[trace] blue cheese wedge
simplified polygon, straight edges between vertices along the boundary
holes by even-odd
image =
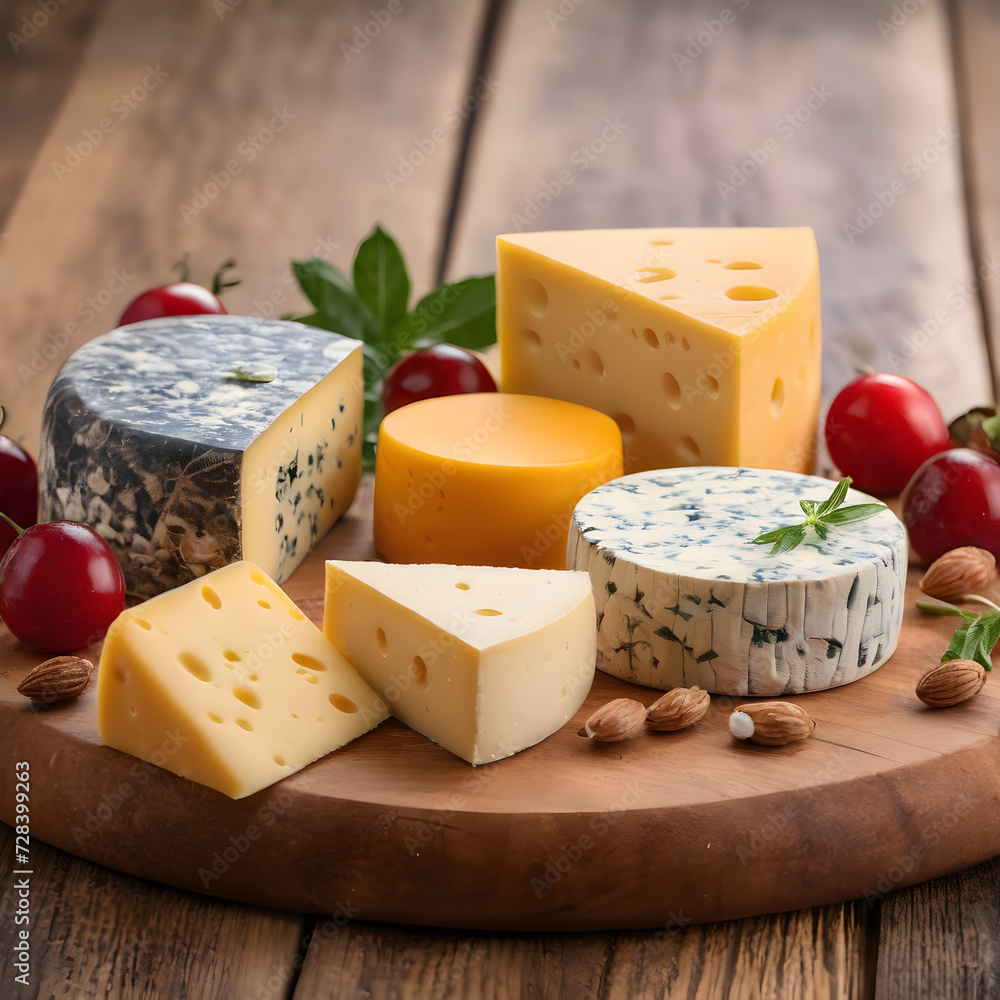
[[[770,556],[770,546],[753,544],[752,539],[766,531],[803,520],[799,499],[825,500],[834,484],[824,479],[792,473],[728,467],[702,467],[646,472],[621,478],[591,491],[576,507],[569,532],[568,567],[589,571],[597,607],[599,666],[614,676],[659,689],[695,685],[718,694],[771,696],[826,689],[854,681],[882,665],[895,649],[903,613],[907,552],[904,526],[889,509],[867,520],[832,528],[825,542],[809,528],[804,543],[789,552]],[[872,502],[866,495],[850,489],[844,504]]]
[[[253,562],[280,584],[350,505],[360,480],[363,415],[362,355],[360,342],[302,324],[248,317],[214,315],[150,320],[117,329],[80,347],[63,366],[50,389],[44,411],[40,462],[42,519],[71,519],[91,525],[111,546],[123,568],[129,596],[145,599],[241,559]]]

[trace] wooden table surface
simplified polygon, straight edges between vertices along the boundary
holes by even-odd
[[[226,295],[230,311],[276,316],[304,305],[288,278],[289,259],[317,253],[343,267],[376,219],[403,245],[417,295],[437,281],[494,269],[494,236],[512,230],[663,225],[812,225],[820,246],[824,309],[824,399],[827,403],[859,365],[908,374],[932,391],[947,418],[993,399],[1000,374],[1000,175],[992,158],[1000,148],[1000,4],[979,0],[740,0],[671,4],[639,0],[360,0],[331,4],[318,0],[7,0],[0,13],[0,399],[11,411],[5,431],[36,451],[42,400],[60,362],[80,343],[109,329],[130,297],[169,278],[173,261],[188,250],[199,281],[232,255],[244,283]],[[17,892],[12,831],[0,824],[0,996],[165,998],[510,998],[729,997],[786,1000],[799,997],[986,998],[1000,993],[1000,862],[878,898],[715,925],[690,925],[684,913],[659,930],[559,935],[459,933],[365,923],[347,911],[316,918],[231,904],[133,879],[33,842],[31,985],[14,982]]]

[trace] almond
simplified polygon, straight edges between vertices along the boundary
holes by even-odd
[[[789,702],[775,701],[748,704],[742,706],[731,714],[729,724],[731,733],[738,739],[748,739],[755,743],[768,746],[778,746],[807,738],[815,728],[816,724],[801,707]]]
[[[979,692],[986,682],[986,671],[982,665],[973,661],[956,659],[947,662],[925,673],[916,686],[916,694],[921,701],[932,707],[948,707],[966,701]]]
[[[594,712],[577,735],[588,737],[598,742],[615,742],[627,739],[639,732],[643,727],[646,720],[646,707],[640,702],[634,699],[620,698],[608,702]]]
[[[648,728],[659,731],[676,731],[687,727],[698,721],[707,713],[710,703],[710,695],[696,686],[688,688],[675,688],[665,694],[648,707],[646,719]]]
[[[49,704],[79,696],[89,685],[94,665],[88,660],[75,656],[58,656],[45,661],[32,669],[26,676],[18,687],[19,692],[38,704]]]
[[[945,601],[957,601],[970,594],[980,594],[989,589],[997,582],[996,559],[989,551],[971,546],[965,546],[949,550],[932,563],[918,585],[926,595]]]

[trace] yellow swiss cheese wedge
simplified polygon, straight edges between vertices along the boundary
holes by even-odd
[[[98,680],[98,728],[102,742],[235,798],[242,798],[290,774],[374,727],[388,716],[385,705],[331,643],[264,572],[251,563],[237,562],[123,612],[108,631],[100,662]]]
[[[626,472],[690,465],[736,465],[803,472],[812,470],[820,393],[821,338],[818,254],[811,228],[686,228],[522,233],[498,237],[497,309],[504,390],[549,396],[591,406],[614,417],[623,432]]]
[[[575,505],[588,491],[622,474],[622,438],[614,421],[598,411],[558,400],[501,393],[476,393],[438,397],[415,402],[389,413],[381,424],[376,453],[374,523],[375,548],[389,561],[404,563],[442,563],[565,569],[568,525]]]
[[[400,565],[371,562],[328,561],[324,632],[387,702],[392,715],[470,763],[480,764],[503,758],[544,739],[563,726],[581,706],[593,682],[596,654],[595,604],[589,574],[575,571],[440,565]]]

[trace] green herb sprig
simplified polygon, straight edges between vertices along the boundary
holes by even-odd
[[[385,372],[406,352],[444,342],[476,350],[496,342],[496,300],[494,275],[471,277],[458,282],[439,285],[409,310],[410,281],[400,248],[389,233],[378,224],[356,249],[351,280],[322,257],[294,260],[291,266],[300,286],[316,311],[296,320],[360,340],[364,345],[365,412],[363,454],[364,469],[374,468],[374,448],[382,415],[379,411],[379,393]]]
[[[922,599],[918,599],[915,604],[923,613],[960,617],[967,623],[958,627],[954,633],[947,649],[940,659],[941,664],[956,659],[975,661],[990,671],[993,667],[991,655],[1000,638],[1000,608],[992,606],[981,614],[975,615],[948,603]]]
[[[818,537],[823,540],[827,540],[829,528],[870,518],[886,510],[886,505],[881,503],[855,505],[847,507],[842,506],[852,481],[851,477],[844,477],[836,486],[829,497],[823,501],[799,500],[800,506],[806,517],[802,523],[782,527],[765,532],[753,539],[753,544],[773,544],[768,555],[775,555],[792,550],[805,540],[808,528],[812,527]]]

